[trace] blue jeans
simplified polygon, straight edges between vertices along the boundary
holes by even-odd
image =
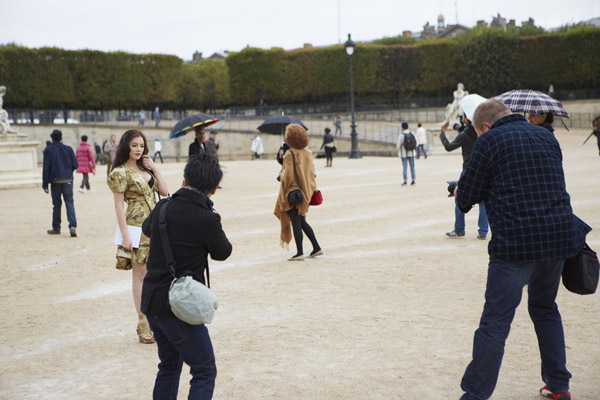
[[[486,235],[489,229],[489,225],[486,211],[485,206],[479,204],[478,233],[482,235]],[[455,199],[455,222],[454,229],[456,232],[460,232],[464,233],[466,228],[465,227],[465,213],[462,213],[456,204],[456,197]],[[464,175],[465,171],[463,170],[460,175],[460,179]]]
[[[482,235],[487,235],[489,227],[486,209],[484,205],[479,205],[478,232]],[[455,205],[455,221],[454,230],[457,232],[465,232],[465,214],[461,212],[457,205]],[[456,204],[456,198],[455,201]]]
[[[407,179],[407,159],[410,163],[411,175],[413,182],[416,178],[415,170],[414,165],[414,157],[403,157],[405,158],[400,158],[402,159],[403,173],[403,178],[406,183]]]
[[[421,145],[418,145],[416,151],[417,153],[416,158],[419,159],[420,157],[420,151],[422,151],[424,155],[425,158],[427,158],[427,154],[425,148],[423,144],[419,144]]]
[[[568,390],[571,375],[566,368],[566,360],[564,335],[561,317],[555,301],[565,260],[531,263],[517,263],[494,259],[489,262],[484,308],[479,327],[474,334],[473,357],[462,379],[461,388],[466,392],[460,400],[484,400],[491,396],[496,385],[504,351],[504,347],[516,309],[520,302],[524,285],[528,285],[528,311],[535,328],[541,357],[541,377],[553,393]]]
[[[53,230],[60,232],[62,202],[61,195],[64,199],[67,215],[67,219],[69,223],[69,229],[77,227],[73,196],[73,182],[55,183],[50,183],[50,191],[52,199],[53,209],[52,226]]]
[[[183,362],[189,365],[192,378],[190,382],[190,389],[188,399],[200,400],[208,400],[212,398],[217,373],[215,359],[212,345],[206,325],[190,325],[176,318],[159,319],[148,316],[148,321],[158,347],[158,355],[160,360],[153,393],[153,400],[177,400],[178,388]]]

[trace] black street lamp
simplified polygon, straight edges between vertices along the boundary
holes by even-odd
[[[349,156],[352,160],[354,158],[358,159],[363,158],[358,148],[357,134],[356,129],[354,104],[353,83],[352,56],[354,52],[355,47],[355,43],[351,40],[351,36],[352,35],[348,34],[348,40],[344,43],[345,50],[348,56],[350,69],[350,88],[351,110],[351,150]]]

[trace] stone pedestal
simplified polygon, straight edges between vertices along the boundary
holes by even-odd
[[[28,135],[10,133],[0,137],[0,189],[23,187],[41,186],[41,173],[38,169],[37,162],[37,149],[40,142],[29,139]]]

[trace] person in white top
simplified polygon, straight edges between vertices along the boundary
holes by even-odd
[[[153,161],[157,160],[156,159],[157,153],[161,161],[161,163],[164,163],[161,152],[162,150],[162,145],[159,139],[157,137],[155,140],[154,146],[154,150]]]
[[[251,148],[251,152],[254,153],[254,158],[256,159],[260,158],[260,155],[264,153],[264,149],[262,144],[262,140],[258,134],[252,141]]]
[[[418,126],[418,127],[416,131],[417,147],[416,152],[416,158],[419,159],[420,157],[420,152],[422,151],[426,160],[427,156],[428,158],[426,150],[427,142],[427,136],[425,128],[423,128],[421,123],[419,121]]]

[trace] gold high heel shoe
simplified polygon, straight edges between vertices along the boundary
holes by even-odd
[[[145,316],[139,316],[140,321],[138,322],[137,329],[138,338],[140,343],[151,344],[155,342],[153,335]]]

